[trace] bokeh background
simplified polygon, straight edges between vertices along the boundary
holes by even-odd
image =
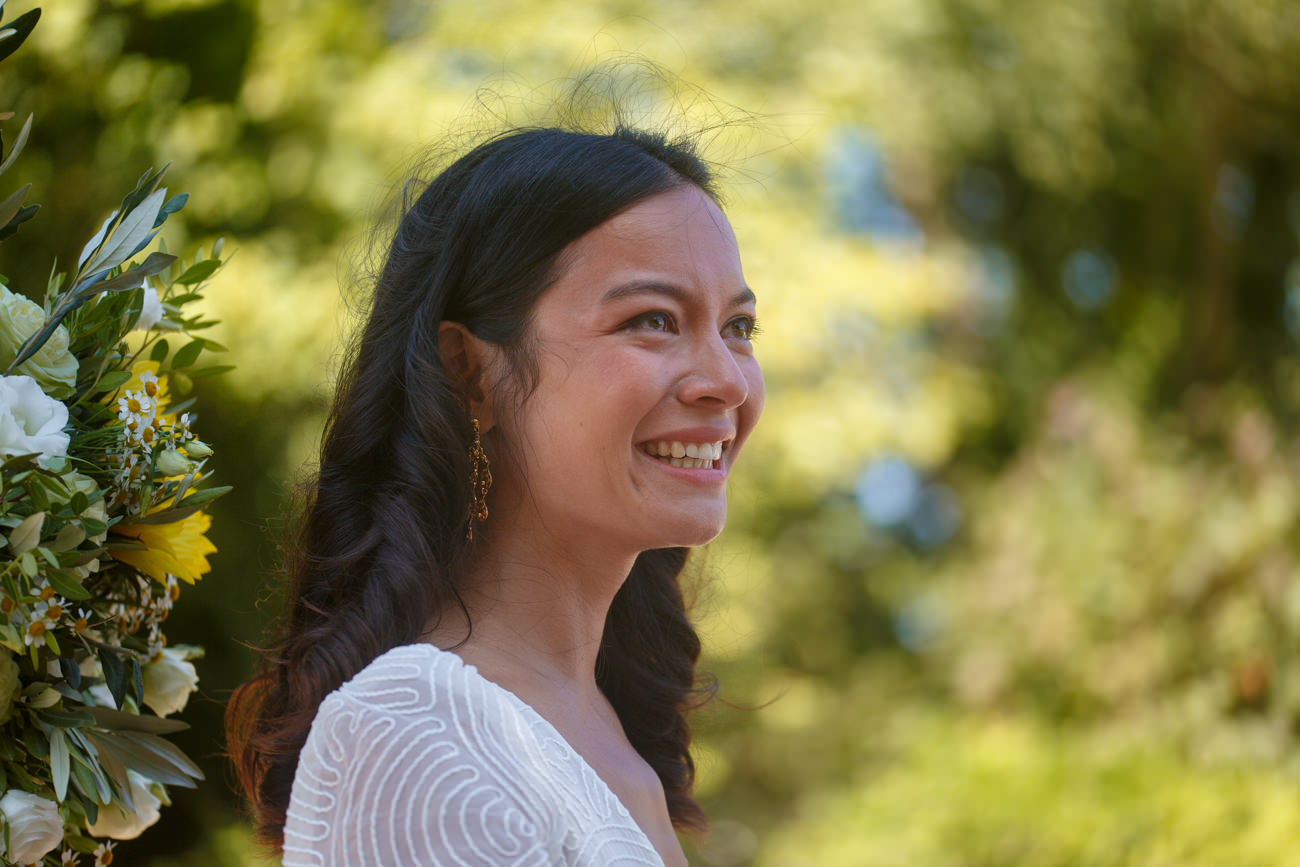
[[[730,528],[699,560],[699,616],[724,698],[697,717],[701,792],[714,832],[688,852],[701,865],[907,865],[913,867],[1295,864],[1300,832],[1300,488],[1300,346],[1300,5],[1286,0],[589,0],[55,0],[0,80],[6,134],[34,112],[33,138],[9,177],[31,182],[42,212],[0,251],[0,269],[16,289],[39,294],[55,260],[66,264],[142,171],[171,160],[170,187],[193,195],[169,239],[173,249],[224,237],[233,257],[208,290],[235,373],[200,384],[199,433],[216,448],[219,479],[237,488],[214,508],[214,571],[181,597],[168,634],[208,648],[181,745],[205,763],[208,784],[176,796],[162,823],[118,852],[120,864],[199,867],[260,863],[222,762],[220,719],[228,692],[247,675],[275,604],[276,539],[294,477],[316,444],[337,344],[351,322],[341,294],[401,169],[452,130],[537,109],[555,81],[628,55],[653,61],[686,83],[645,97],[640,111],[705,107],[750,119],[713,137],[750,282],[759,295],[769,407],[734,483]],[[10,18],[37,4],[10,0]]]

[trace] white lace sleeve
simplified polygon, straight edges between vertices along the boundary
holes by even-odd
[[[427,658],[407,658],[389,653],[383,666],[373,666],[322,703],[300,759],[285,829],[284,864],[293,867],[345,865],[547,865],[565,860],[549,841],[557,840],[547,799],[534,790],[534,776],[520,759],[530,736],[508,717],[494,712],[494,702],[481,700],[482,678],[470,679],[464,666],[429,677]]]

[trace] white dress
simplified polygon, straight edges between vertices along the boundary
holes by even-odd
[[[485,678],[457,655],[424,643],[391,649],[326,698],[318,710],[296,770],[284,832],[284,866],[295,867],[414,867],[418,865],[609,865],[662,867],[663,863],[646,836],[611,790],[546,720],[514,694]]]

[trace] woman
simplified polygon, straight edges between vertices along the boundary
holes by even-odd
[[[699,702],[694,669],[700,648],[677,585],[687,548],[709,542],[724,525],[726,479],[762,408],[763,382],[753,351],[755,300],[744,281],[734,236],[719,207],[709,171],[688,145],[627,128],[605,136],[535,128],[483,143],[445,169],[405,212],[379,279],[369,319],[346,366],[323,440],[320,469],[287,565],[292,582],[284,634],[267,672],[237,693],[228,720],[234,758],[265,837],[283,847],[285,864],[685,864],[673,828],[702,827],[704,815],[693,799],[687,711]]]

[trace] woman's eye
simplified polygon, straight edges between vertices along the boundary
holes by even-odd
[[[674,330],[674,321],[668,313],[661,311],[654,311],[638,316],[629,322],[629,326],[640,327],[655,331],[670,332]]]
[[[752,316],[740,316],[728,321],[725,331],[726,336],[752,341],[759,331],[756,321]]]

